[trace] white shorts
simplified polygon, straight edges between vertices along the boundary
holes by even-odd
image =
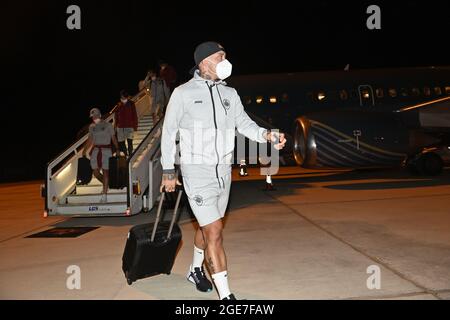
[[[98,162],[97,157],[99,149],[100,148],[94,147],[93,146],[92,152],[90,155],[90,161],[91,167],[93,170],[98,169],[100,168],[105,170],[109,170],[109,158],[112,157],[112,153],[111,148],[102,148],[102,154],[101,167],[98,166]]]
[[[134,129],[132,128],[117,128],[117,138],[119,142],[125,141],[127,139],[133,139],[134,131]]]
[[[200,226],[204,226],[209,224],[224,217],[228,202],[232,177],[231,179],[231,173],[217,179],[218,178],[190,177],[183,177],[184,188],[193,212]]]

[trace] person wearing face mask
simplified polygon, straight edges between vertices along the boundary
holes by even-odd
[[[103,192],[101,198],[101,202],[103,203],[107,201],[107,195],[109,180],[109,159],[112,155],[111,146],[111,141],[112,141],[117,150],[119,147],[116,139],[114,130],[111,123],[102,120],[100,111],[97,107],[90,110],[90,116],[93,122],[89,127],[89,136],[82,153],[83,157],[86,157],[87,152],[90,148],[90,161],[94,176],[103,184]]]
[[[119,146],[120,151],[129,157],[133,151],[133,139],[134,131],[136,131],[138,126],[138,119],[135,105],[133,101],[129,99],[129,94],[125,90],[121,90],[120,95],[120,101],[118,105],[117,109],[115,113],[115,124],[117,131],[117,135]],[[128,149],[126,148],[125,139],[128,145]]]
[[[163,126],[161,144],[161,160],[163,171],[161,191],[163,187],[166,192],[173,192],[179,182],[176,177],[174,164],[176,153],[176,136],[178,131],[180,139],[180,165],[184,189],[199,226],[194,237],[194,248],[193,261],[187,273],[187,279],[196,285],[197,289],[204,292],[212,291],[212,284],[205,274],[202,263],[206,262],[220,299],[227,300],[236,299],[230,290],[228,282],[227,262],[223,244],[223,219],[227,205],[231,183],[231,161],[234,150],[235,129],[250,139],[262,143],[278,141],[274,146],[278,150],[284,147],[286,141],[282,133],[274,132],[258,126],[247,114],[235,89],[227,86],[223,80],[231,75],[233,65],[227,60],[224,48],[216,42],[204,42],[195,48],[194,57],[196,65],[191,71],[193,78],[173,91],[167,108]]]
[[[174,68],[166,62],[160,59],[158,63],[160,68],[159,72],[159,76],[165,81],[167,86],[168,86],[170,91],[172,92],[176,85],[177,79],[177,74]]]
[[[155,125],[157,116],[164,114],[166,106],[169,100],[170,94],[169,88],[167,86],[164,80],[158,77],[156,72],[153,70],[149,70],[149,85],[152,101],[150,114],[151,112],[153,119],[153,123]]]

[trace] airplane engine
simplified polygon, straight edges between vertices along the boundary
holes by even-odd
[[[405,126],[400,120],[390,113],[334,112],[323,112],[298,117],[294,122],[293,143],[293,151],[295,160],[297,164],[307,168],[353,168],[395,166],[401,166],[409,155],[416,154],[426,145],[431,145],[437,141],[427,137],[416,130],[412,130]]]

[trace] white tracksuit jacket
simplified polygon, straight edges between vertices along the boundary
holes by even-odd
[[[162,156],[161,161],[163,173],[173,173],[176,153],[176,135],[179,131],[180,145],[180,163],[182,175],[189,177],[219,178],[231,172],[231,163],[234,147],[235,130],[252,140],[262,143],[268,142],[264,136],[266,129],[258,126],[245,112],[239,96],[234,88],[228,87],[224,81],[214,81],[203,79],[197,69],[192,80],[174,89],[167,107],[162,130],[161,149]]]

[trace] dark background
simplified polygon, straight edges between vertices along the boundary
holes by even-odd
[[[148,68],[154,67],[158,59],[165,59],[176,68],[181,82],[189,79],[188,70],[193,66],[193,51],[198,43],[208,40],[218,41],[225,47],[235,74],[244,74],[342,69],[349,63],[352,69],[363,68],[450,65],[449,47],[450,27],[448,6],[445,1],[359,1],[354,3],[347,1],[272,1],[268,3],[260,1],[148,1],[54,1],[1,1],[1,36],[2,104],[0,182],[44,179],[45,165],[74,141],[79,130],[88,123],[88,110],[95,106],[107,113],[116,102],[121,88],[136,94],[138,81],[144,78]],[[381,6],[381,30],[366,29],[367,8],[371,3]],[[67,6],[75,4],[81,7],[81,30],[67,30]]]

